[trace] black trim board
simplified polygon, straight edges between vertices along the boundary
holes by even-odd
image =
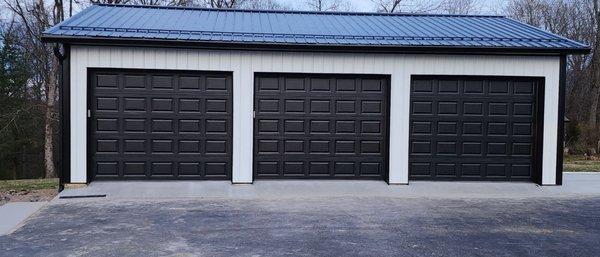
[[[42,41],[46,43],[65,43],[85,45],[108,46],[163,47],[214,49],[219,50],[242,50],[265,51],[298,51],[321,52],[346,52],[355,53],[359,52],[372,53],[411,53],[434,54],[475,54],[528,55],[550,55],[573,54],[587,54],[591,52],[589,48],[574,49],[572,48],[529,48],[521,47],[517,48],[495,47],[433,46],[368,46],[346,45],[299,44],[269,43],[210,41],[198,41],[155,39],[122,38],[102,37],[55,36],[57,35],[43,34]]]
[[[561,55],[560,60],[559,86],[558,105],[558,113],[557,150],[556,173],[556,185],[563,185],[563,171],[564,139],[564,135],[565,127],[564,129],[565,106],[565,98],[566,76],[567,67],[566,60],[566,55]]]
[[[64,185],[71,182],[71,171],[70,167],[71,153],[70,145],[71,139],[70,125],[71,123],[71,111],[70,104],[71,94],[70,79],[71,81],[70,70],[71,59],[70,45],[66,44],[64,46],[64,59],[60,60],[61,71],[60,80],[59,96],[60,104],[59,117],[61,118],[60,125],[60,144],[61,142],[60,161],[59,186],[59,190],[62,190]]]

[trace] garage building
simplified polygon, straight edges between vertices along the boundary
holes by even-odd
[[[47,42],[61,44],[64,48],[62,91],[63,133],[63,183],[85,183],[96,180],[138,180],[207,179],[230,180],[234,183],[251,183],[256,179],[382,179],[390,184],[407,184],[412,180],[433,180],[528,181],[544,185],[562,184],[562,149],[566,55],[589,53],[587,46],[501,16],[486,16],[241,10],[119,5],[93,5],[45,32],[43,38]]]

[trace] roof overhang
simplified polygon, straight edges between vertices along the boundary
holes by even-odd
[[[488,47],[440,46],[401,46],[379,45],[360,46],[354,45],[333,45],[311,44],[291,44],[271,43],[237,42],[205,41],[174,40],[154,39],[122,38],[98,37],[77,37],[46,35],[42,35],[42,41],[46,43],[58,43],[78,45],[113,46],[126,46],[145,47],[192,48],[222,50],[241,50],[264,51],[292,51],[315,52],[382,53],[410,53],[433,54],[481,54],[524,55],[555,55],[578,54],[590,54],[590,48],[572,49],[574,48],[540,48]]]
[[[349,52],[354,53],[358,52],[371,53],[405,53],[450,54],[491,54],[514,55],[556,55],[579,54],[590,54],[591,48],[540,48],[524,47],[520,48],[516,47],[476,47],[454,46],[404,46],[382,45],[340,45],[306,44],[266,43],[246,42],[202,41],[153,39],[141,38],[88,37],[74,36],[59,36],[44,34],[41,40],[46,43],[59,43],[79,45],[114,46],[158,47],[193,48],[223,50],[242,50],[265,51],[298,51],[321,52]]]

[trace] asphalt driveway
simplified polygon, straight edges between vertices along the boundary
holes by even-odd
[[[441,199],[374,197],[334,197],[305,199],[231,199],[111,200],[103,199],[55,201],[33,217],[19,230],[9,235],[0,237],[0,255],[5,256],[286,256],[552,256],[598,256],[600,252],[600,197],[586,197],[509,199]]]

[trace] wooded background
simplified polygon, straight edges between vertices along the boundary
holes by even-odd
[[[482,2],[492,0],[363,0],[372,2],[373,10],[356,10],[348,0],[299,0],[293,5],[284,0],[0,0],[0,34],[0,179],[56,177],[60,159],[58,153],[59,118],[58,114],[60,65],[58,60],[64,57],[62,46],[55,44],[43,44],[40,37],[43,31],[89,5],[99,3],[213,7],[218,8],[275,9],[294,9],[324,11],[358,11],[461,14],[481,14]],[[576,55],[568,57],[566,115],[571,122],[566,123],[566,145],[570,154],[596,155],[600,147],[599,105],[600,95],[600,55],[599,51],[600,19],[599,0],[496,0],[502,7],[492,10],[496,14],[504,15],[543,29],[589,45],[593,49],[590,55]]]

